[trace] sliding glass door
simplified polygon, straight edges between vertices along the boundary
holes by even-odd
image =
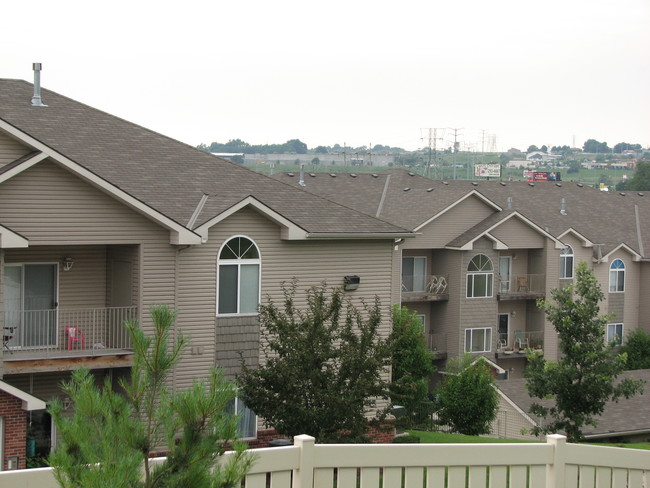
[[[5,265],[4,272],[4,295],[5,327],[16,327],[13,331],[13,339],[9,342],[9,346],[30,347],[44,347],[55,346],[57,341],[57,264],[23,264],[21,265]]]

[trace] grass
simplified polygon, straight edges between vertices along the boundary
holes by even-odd
[[[421,443],[524,443],[545,442],[539,441],[483,437],[477,436],[471,436],[459,434],[453,434],[413,430],[409,430],[408,433],[419,438]],[[595,445],[609,447],[650,450],[650,442],[619,443],[598,443],[588,442],[584,445]]]

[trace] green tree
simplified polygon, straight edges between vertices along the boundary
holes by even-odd
[[[408,418],[417,412],[422,402],[427,400],[429,377],[435,373],[436,369],[432,362],[434,358],[433,354],[428,348],[424,335],[422,324],[418,321],[415,312],[411,313],[406,307],[395,305],[392,312],[392,323],[393,327],[389,340],[391,351],[392,381],[390,389],[391,404],[404,406]]]
[[[443,382],[438,392],[438,397],[440,404],[439,416],[440,421],[451,426],[454,432],[469,435],[478,435],[490,433],[490,424],[496,417],[498,409],[498,393],[495,387],[493,378],[488,366],[480,356],[475,359],[470,354],[466,354],[462,357],[449,359]]]
[[[151,309],[154,331],[153,336],[147,337],[135,321],[126,324],[134,349],[130,381],[119,381],[123,394],[116,393],[109,379],[100,388],[89,370],[74,371],[71,380],[62,386],[73,402],[74,410],[72,417],[64,415],[61,402],[54,400],[50,408],[61,441],[49,459],[58,482],[63,488],[128,487],[159,488],[197,486],[226,488],[238,486],[253,461],[242,443],[234,442],[235,454],[225,466],[219,466],[219,458],[224,452],[223,443],[236,441],[237,418],[227,412],[236,392],[234,385],[225,381],[217,370],[213,370],[204,382],[198,381],[186,391],[172,394],[167,387],[169,374],[178,362],[188,340],[181,335],[170,341],[175,314],[169,307],[159,306]],[[167,449],[167,459],[157,466],[150,463],[149,454],[156,449]]]
[[[526,152],[528,153],[533,152],[539,151],[539,148],[535,145],[530,145],[527,150]]]
[[[525,373],[529,395],[538,399],[554,398],[554,405],[550,407],[534,402],[530,409],[531,414],[546,418],[543,425],[532,428],[534,435],[564,432],[571,443],[583,439],[582,429],[587,426],[597,426],[597,417],[603,412],[606,402],[623,396],[628,398],[642,390],[642,383],[634,379],[625,379],[616,383],[617,376],[625,370],[626,354],[615,354],[613,343],[608,344],[605,340],[605,329],[610,317],[599,315],[599,304],[604,297],[597,279],[584,261],[577,266],[575,284],[552,290],[552,300],[540,300],[537,305],[543,309],[558,334],[561,357],[558,361],[547,361],[540,355],[529,355]]]
[[[650,162],[641,161],[637,163],[633,176],[629,179],[628,186],[629,191],[646,191],[650,190]]]
[[[611,151],[606,142],[600,142],[594,139],[588,139],[583,145],[583,151],[586,153],[610,153]]]
[[[644,369],[650,369],[650,333],[646,332],[642,329],[637,329],[626,336],[624,344],[621,348],[619,352],[627,354],[627,368],[631,370]]]
[[[297,282],[284,286],[284,303],[280,308],[270,298],[260,308],[260,321],[263,338],[263,365],[254,370],[242,363],[242,370],[238,380],[241,397],[245,404],[263,418],[281,434],[292,436],[302,434],[314,435],[319,442],[362,441],[370,426],[366,413],[377,406],[377,399],[388,397],[388,382],[381,377],[389,363],[390,353],[387,341],[380,339],[378,331],[381,321],[380,305],[377,298],[372,306],[364,305],[364,314],[344,298],[341,288],[328,291],[325,284],[310,288],[306,294],[306,309],[298,309],[295,298]],[[385,412],[379,412],[374,420],[380,420]]]

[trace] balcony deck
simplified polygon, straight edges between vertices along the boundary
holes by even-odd
[[[417,276],[402,276],[402,302],[421,302],[444,301],[449,300],[448,287],[448,280],[446,276],[440,275],[421,275]]]
[[[499,275],[499,286],[497,295],[497,299],[501,301],[518,300],[544,299],[546,295],[545,292],[545,275],[541,274],[526,274],[511,277],[514,279],[505,279]]]

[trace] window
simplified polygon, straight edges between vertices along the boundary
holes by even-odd
[[[492,332],[492,328],[473,328],[465,330],[465,352],[491,352]]]
[[[239,419],[237,433],[239,437],[243,439],[256,437],[257,418],[254,412],[244,405],[244,403],[237,397],[232,400],[232,401],[227,410],[232,413],[239,416]]]
[[[560,279],[568,279],[573,278],[573,267],[574,255],[573,250],[571,246],[567,246],[560,252]]]
[[[402,291],[408,292],[415,291],[424,291],[426,282],[426,257],[402,257]]]
[[[426,316],[424,315],[416,315],[414,320],[414,324],[418,324],[417,325],[419,329],[423,334],[425,331],[425,324]]]
[[[623,339],[623,323],[616,323],[614,324],[607,324],[607,341],[609,342],[613,340],[616,346],[622,345]]]
[[[493,268],[492,261],[486,255],[478,254],[472,258],[468,266],[467,285],[467,298],[491,297],[493,285]]]
[[[260,270],[261,262],[258,248],[249,238],[239,236],[231,239],[223,245],[218,258],[218,314],[250,314],[257,313],[260,297]]]
[[[609,292],[624,292],[625,274],[625,266],[624,262],[620,259],[616,259],[610,264],[609,285]]]

